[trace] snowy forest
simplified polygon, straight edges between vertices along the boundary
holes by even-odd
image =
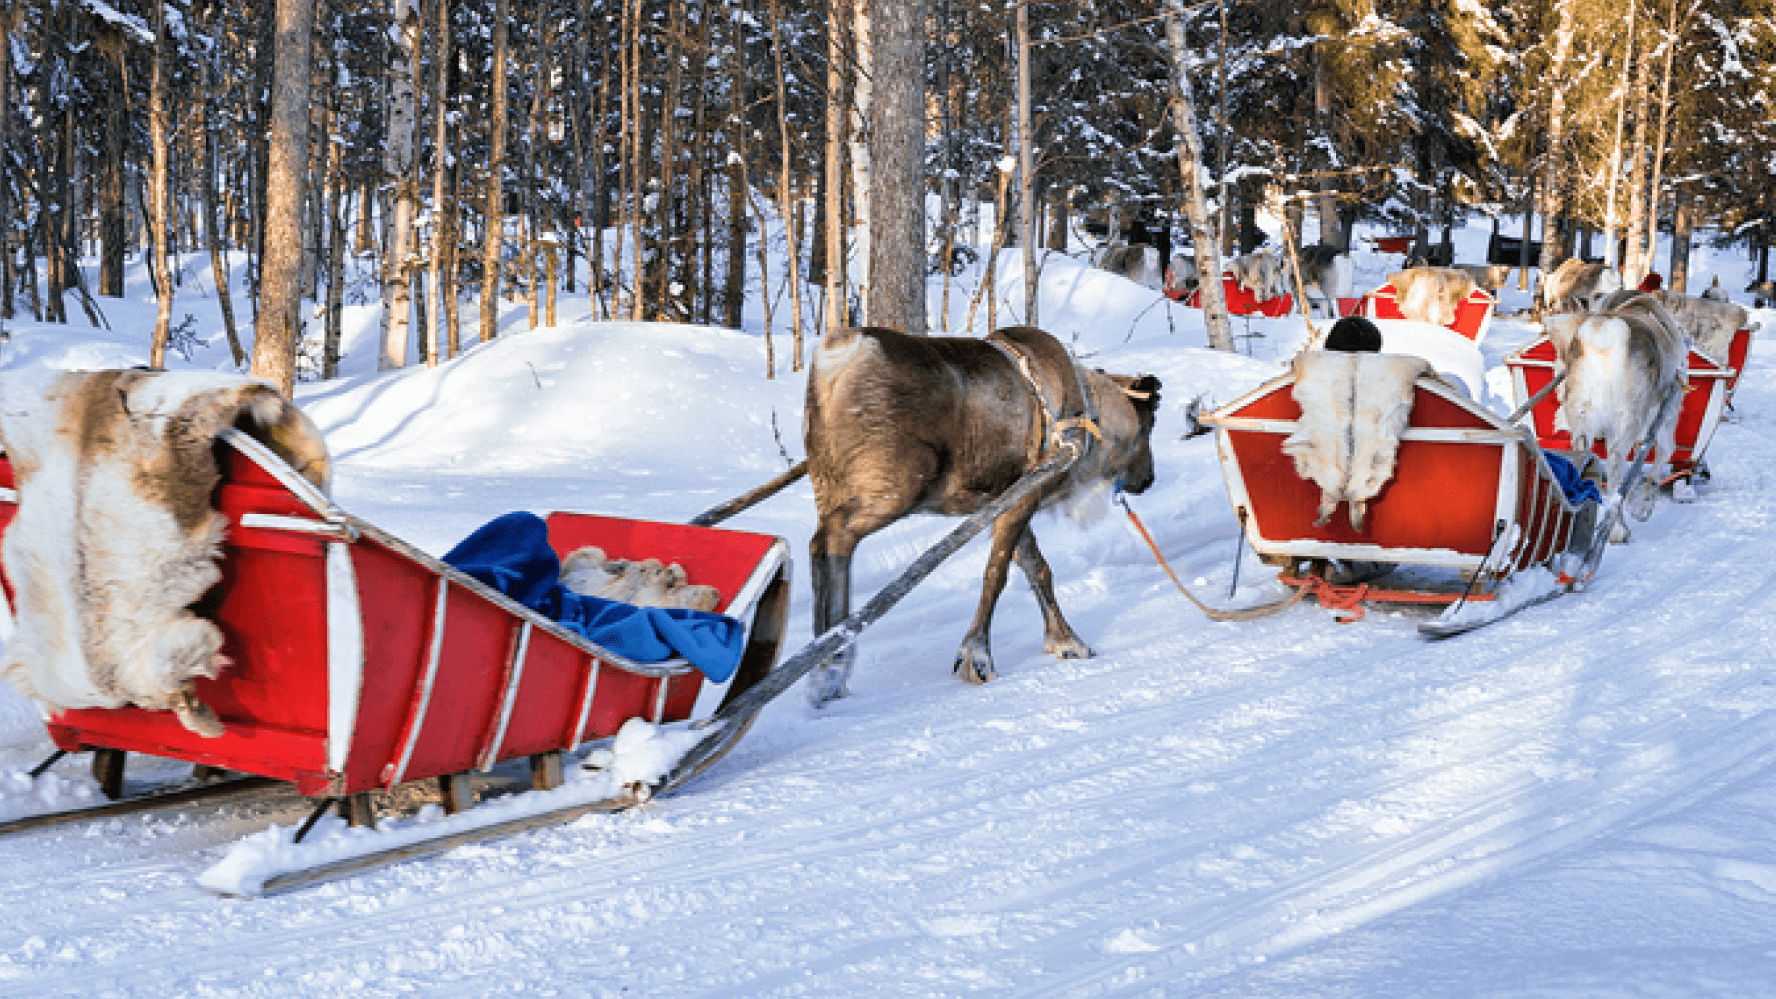
[[[1538,218],[1557,236],[1534,247],[1542,272],[1568,255],[1618,256],[1629,287],[1651,269],[1682,291],[1692,233],[1739,242],[1765,281],[1776,178],[1776,119],[1769,106],[1776,61],[1776,12],[1766,0],[1500,0],[1145,3],[1126,0],[972,3],[955,0],[396,0],[228,4],[202,0],[18,0],[0,14],[0,318],[103,325],[131,253],[151,262],[160,301],[154,358],[177,341],[178,254],[246,255],[246,281],[215,280],[238,366],[283,387],[336,374],[342,305],[383,301],[382,367],[444,360],[494,335],[497,296],[528,300],[533,324],[548,324],[558,295],[590,295],[594,317],[737,325],[749,298],[801,303],[765,320],[792,339],[769,370],[800,370],[806,326],[859,322],[925,330],[924,275],[1001,247],[1066,247],[1069,231],[1138,237],[1153,228],[1229,255],[1256,245],[1255,212],[1281,207],[1302,239],[1346,246],[1359,219],[1413,235],[1429,260],[1458,218],[1526,219],[1518,238],[1527,258]],[[769,219],[787,234],[781,258],[747,242]],[[1660,230],[1672,234],[1673,260],[1648,259]]]

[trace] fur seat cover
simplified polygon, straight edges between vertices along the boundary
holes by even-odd
[[[3,537],[5,568],[15,590],[15,630],[0,662],[0,677],[46,711],[131,706],[174,711],[187,728],[209,737],[223,733],[221,722],[196,696],[194,678],[215,676],[225,665],[221,630],[189,609],[222,577],[218,566],[227,520],[210,505],[220,474],[215,451],[217,434],[237,425],[269,446],[323,490],[328,470],[324,441],[311,421],[270,386],[242,377],[215,373],[120,370],[73,372],[30,370],[0,373],[0,437],[12,462],[19,493],[17,514]]]
[[[1367,504],[1393,477],[1400,437],[1410,418],[1415,380],[1431,371],[1427,362],[1417,357],[1383,354],[1305,351],[1295,358],[1293,396],[1303,412],[1295,431],[1282,443],[1282,450],[1292,458],[1298,475],[1319,485],[1322,494],[1315,525],[1325,525],[1340,502],[1348,501],[1351,528],[1361,531]]]

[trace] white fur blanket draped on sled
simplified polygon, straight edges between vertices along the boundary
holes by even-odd
[[[1303,412],[1296,429],[1282,444],[1283,451],[1292,457],[1297,474],[1321,487],[1321,497],[1316,524],[1326,524],[1340,502],[1348,502],[1351,527],[1361,531],[1367,504],[1393,477],[1400,439],[1410,417],[1415,379],[1431,371],[1427,361],[1406,355],[1304,351],[1295,359],[1293,395]]]
[[[195,693],[194,678],[213,677],[224,665],[221,630],[189,609],[221,578],[219,563],[227,520],[210,505],[220,474],[215,451],[217,434],[236,425],[274,449],[316,485],[325,489],[328,459],[318,428],[272,387],[245,378],[208,372],[91,371],[87,372],[17,371],[0,374],[0,433],[18,485],[18,513],[4,536],[4,559],[15,593],[15,629],[0,665],[0,677],[47,711],[129,705],[174,711],[188,729],[210,736],[222,734],[221,722]]]

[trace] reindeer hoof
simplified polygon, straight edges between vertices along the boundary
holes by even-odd
[[[1656,480],[1646,478],[1637,483],[1632,493],[1625,501],[1625,511],[1637,521],[1643,522],[1649,519],[1652,514],[1658,491]]]
[[[996,674],[990,654],[985,648],[965,645],[958,653],[953,670],[964,682],[975,685],[984,684],[995,678]]]
[[[1051,640],[1045,644],[1045,651],[1062,660],[1073,660],[1095,658],[1096,652],[1076,637],[1071,637],[1063,640]]]
[[[813,670],[810,675],[808,685],[808,697],[811,707],[819,708],[832,701],[847,696],[849,692],[847,684],[850,661],[824,663]]]

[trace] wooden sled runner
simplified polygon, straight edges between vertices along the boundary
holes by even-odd
[[[777,661],[789,600],[787,545],[779,537],[723,529],[568,513],[548,517],[550,544],[560,555],[593,544],[613,558],[678,562],[692,581],[718,589],[721,610],[745,625],[745,646],[738,669],[726,683],[714,684],[682,658],[652,664],[628,661],[338,507],[256,439],[229,429],[217,444],[225,473],[211,500],[229,522],[220,582],[206,600],[205,614],[223,630],[229,666],[215,679],[197,679],[198,695],[218,714],[226,733],[209,739],[188,730],[169,712],[132,708],[67,710],[49,718],[48,733],[61,751],[92,750],[121,776],[123,753],[140,753],[287,782],[322,804],[338,801],[356,825],[368,819],[368,794],[417,781],[438,781],[447,812],[469,807],[467,775],[513,760],[530,759],[533,787],[561,785],[563,752],[612,735],[633,717],[659,724],[709,717],[769,674]],[[695,770],[678,770],[644,793],[660,793],[697,775],[743,736],[751,716],[729,725]],[[11,464],[0,455],[0,528],[18,511]]]
[[[1318,485],[1301,477],[1281,445],[1296,429],[1303,413],[1293,394],[1293,372],[1257,388],[1202,420],[1217,428],[1217,447],[1227,487],[1246,540],[1266,563],[1281,568],[1280,581],[1313,594],[1323,606],[1348,613],[1346,622],[1360,618],[1364,602],[1383,601],[1444,606],[1443,617],[1420,625],[1425,635],[1439,638],[1488,623],[1531,604],[1581,586],[1588,580],[1577,575],[1592,544],[1597,503],[1570,501],[1545,453],[1525,433],[1433,376],[1418,378],[1391,480],[1369,502],[1361,530],[1352,527],[1342,506],[1323,524],[1315,524],[1321,497]],[[1367,579],[1350,578],[1353,563],[1377,574]]]

